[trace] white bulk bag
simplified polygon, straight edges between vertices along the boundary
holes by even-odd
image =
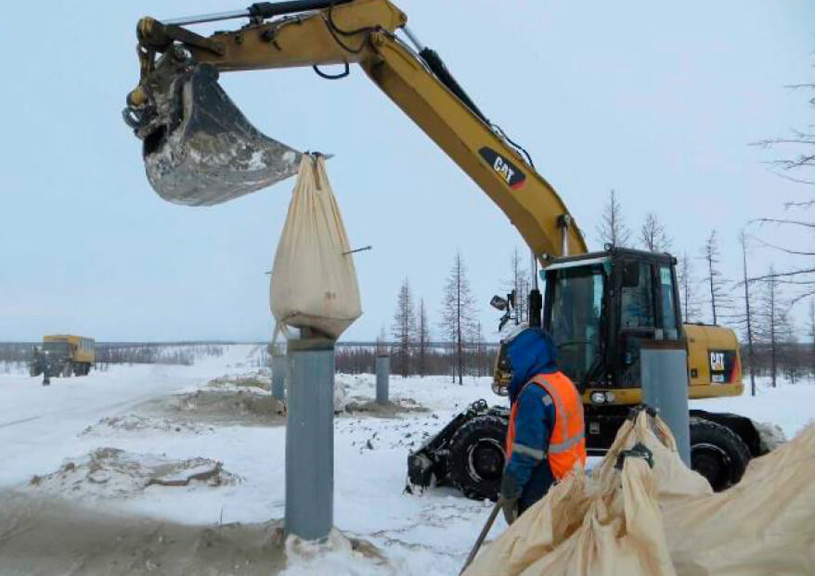
[[[270,295],[271,310],[279,329],[285,330],[288,326],[313,328],[332,338],[338,338],[362,313],[359,290],[353,258],[339,208],[326,174],[324,157],[304,154],[300,164],[298,177],[292,196],[285,225],[280,238],[272,269]]]

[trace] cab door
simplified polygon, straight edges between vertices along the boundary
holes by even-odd
[[[615,367],[616,385],[623,388],[640,387],[640,341],[655,339],[657,327],[657,310],[655,294],[656,290],[653,265],[648,262],[633,260],[621,260],[615,267],[618,298],[618,313],[617,350]]]
[[[623,260],[617,267],[616,284],[619,295],[618,324],[616,365],[616,382],[618,386],[628,388],[640,386],[640,344],[642,340],[678,340],[682,338],[674,268],[670,261],[629,260]]]

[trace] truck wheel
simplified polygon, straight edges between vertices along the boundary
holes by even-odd
[[[453,484],[468,498],[480,500],[486,499],[497,500],[505,461],[504,447],[507,430],[507,422],[500,417],[488,415],[474,417],[459,428],[452,436],[449,447],[449,476]]]
[[[690,418],[691,468],[707,479],[714,491],[719,492],[736,484],[742,477],[751,458],[749,449],[742,439],[734,432],[723,425],[707,420],[699,418]]]

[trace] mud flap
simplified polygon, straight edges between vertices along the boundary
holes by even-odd
[[[218,72],[211,65],[195,64],[159,78],[150,91],[153,102],[149,123],[136,133],[144,138],[143,156],[148,179],[152,187],[163,199],[178,204],[193,206],[207,206],[222,203],[272,185],[296,174],[301,156],[300,152],[264,135],[251,124],[218,84]]]

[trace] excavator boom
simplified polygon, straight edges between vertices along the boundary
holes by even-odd
[[[371,80],[452,158],[507,215],[539,259],[587,252],[585,241],[564,204],[552,187],[534,169],[530,160],[475,106],[434,51],[418,45],[416,52],[396,36],[396,30],[406,28],[407,16],[387,0],[302,0],[290,2],[256,4],[241,13],[227,13],[227,17],[249,16],[249,26],[204,37],[178,25],[145,18],[138,25],[142,81],[129,96],[124,118],[144,142],[144,160],[150,185],[167,201],[189,205],[209,205],[224,202],[278,182],[295,173],[300,152],[260,133],[249,123],[216,82],[220,72],[291,67],[359,64]],[[181,23],[204,20],[192,18]]]

